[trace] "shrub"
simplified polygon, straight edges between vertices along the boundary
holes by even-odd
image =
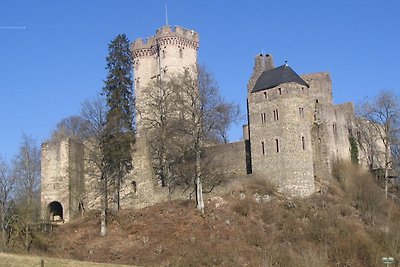
[[[254,176],[247,181],[247,187],[249,191],[253,194],[257,193],[261,195],[270,195],[274,194],[277,190],[277,186],[271,181],[265,178]]]
[[[250,214],[251,208],[251,204],[250,200],[244,199],[243,200],[239,200],[236,204],[233,205],[232,210],[237,213],[243,216],[247,216]]]
[[[333,168],[335,169],[334,174],[345,191],[349,199],[355,208],[356,207],[361,212],[364,222],[368,224],[373,224],[378,216],[386,213],[387,206],[381,188],[376,183],[371,174],[361,171],[356,165],[340,162]]]

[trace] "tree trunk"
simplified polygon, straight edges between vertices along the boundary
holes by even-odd
[[[1,206],[0,205],[1,210],[0,213],[1,219],[0,217],[1,222],[2,238],[2,251],[5,251],[7,244],[7,236],[5,224],[5,214],[4,199],[3,202]]]
[[[114,193],[114,210],[116,211],[120,209],[120,177],[117,177],[115,184]]]
[[[30,250],[30,246],[29,231],[29,225],[27,221],[25,228],[25,247],[28,252]]]
[[[32,210],[31,202],[30,191],[27,198],[27,205],[25,227],[25,247],[28,252],[30,249],[30,237],[29,226],[31,219],[31,208]]]
[[[385,194],[386,200],[388,197],[388,179],[389,173],[390,161],[390,157],[389,152],[390,154],[390,150],[389,146],[388,141],[386,141],[385,146],[385,172],[384,176],[385,184]]]
[[[101,202],[101,215],[100,217],[101,221],[101,225],[100,236],[105,236],[107,233],[107,180],[104,176],[102,179],[102,183]]]
[[[200,148],[197,148],[196,151],[196,183],[195,181],[196,189],[196,199],[197,209],[204,213],[204,204],[202,187],[201,174],[201,152]]]

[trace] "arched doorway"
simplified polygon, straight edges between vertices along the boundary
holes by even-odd
[[[52,201],[48,206],[48,208],[50,216],[50,220],[53,221],[63,221],[63,208],[61,204],[57,201]]]

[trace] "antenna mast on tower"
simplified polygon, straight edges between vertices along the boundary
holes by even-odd
[[[168,13],[167,4],[167,0],[165,3],[165,12],[166,26],[168,26]]]

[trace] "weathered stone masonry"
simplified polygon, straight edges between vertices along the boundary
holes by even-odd
[[[220,173],[233,177],[242,177],[268,179],[274,181],[281,191],[289,195],[303,197],[312,194],[315,189],[315,181],[330,177],[333,162],[338,159],[350,159],[350,148],[349,137],[356,128],[354,110],[352,103],[334,105],[332,101],[332,84],[328,73],[316,73],[299,76],[287,64],[275,68],[272,55],[257,55],[252,75],[248,83],[247,110],[248,124],[244,126],[243,141],[204,148],[204,161],[219,168]],[[158,30],[155,35],[147,40],[137,39],[131,46],[134,62],[134,79],[138,135],[133,153],[134,169],[126,178],[122,187],[121,208],[142,208],[167,199],[168,195],[167,189],[159,187],[156,182],[149,155],[149,147],[146,141],[146,125],[142,118],[151,116],[148,103],[147,85],[154,79],[166,79],[168,75],[185,71],[196,65],[199,36],[196,32],[179,27],[164,26]],[[81,205],[88,209],[99,209],[98,184],[89,177],[84,169],[90,167],[85,160],[85,146],[68,138],[59,142],[47,142],[42,145],[42,167],[41,196],[42,218],[52,220],[67,221],[78,213]],[[176,193],[174,197],[185,197]]]

